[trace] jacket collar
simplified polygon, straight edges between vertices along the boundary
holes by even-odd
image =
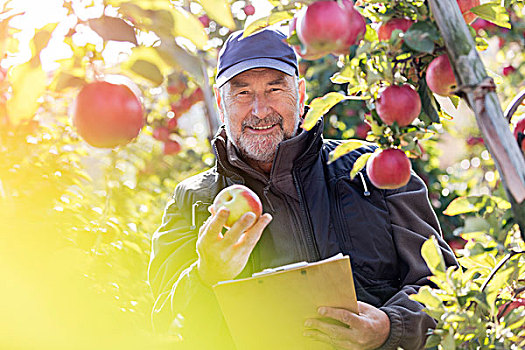
[[[265,185],[272,184],[280,189],[280,190],[297,197],[296,191],[293,187],[293,169],[300,167],[305,167],[311,165],[316,159],[315,155],[319,154],[322,143],[323,120],[321,118],[314,127],[308,131],[301,129],[298,134],[290,139],[281,142],[278,146],[270,174],[264,174],[254,169],[246,163],[233,144],[227,137],[224,125],[221,126],[212,143],[217,159],[217,168],[218,172],[230,177],[236,182],[245,183],[247,176],[262,181]]]

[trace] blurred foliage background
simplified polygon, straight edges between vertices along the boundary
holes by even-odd
[[[252,1],[257,10],[255,17],[245,13],[248,1],[148,1],[96,0],[12,1],[0,2],[0,185],[0,270],[2,277],[0,292],[0,349],[95,349],[172,348],[178,339],[152,334],[149,316],[153,302],[146,278],[151,236],[159,224],[167,200],[178,181],[214,165],[209,140],[217,123],[211,88],[218,48],[230,32],[269,13],[279,1]],[[471,212],[445,210],[454,199],[467,196],[505,196],[493,163],[469,109],[462,103],[440,100],[445,111],[438,132],[431,138],[420,142],[423,151],[421,157],[412,159],[414,169],[427,183],[431,202],[438,215],[447,241],[458,241],[458,256],[478,256],[479,262],[491,267],[513,247],[520,247],[505,206],[495,211],[493,203],[484,202]],[[146,109],[147,123],[138,138],[128,145],[111,150],[92,148],[77,135],[70,119],[70,110],[79,88],[86,83],[100,78],[120,80],[137,91]],[[522,6],[508,7],[511,29],[501,28],[493,24],[471,27],[487,46],[481,54],[490,74],[496,81],[502,106],[506,106],[524,86],[525,67],[523,53],[525,24]],[[335,106],[325,117],[325,138],[366,138],[369,127],[363,122],[369,111],[363,101],[346,101]],[[347,84],[332,84],[330,79],[341,67],[337,57],[326,56],[318,61],[301,61],[301,74],[306,78],[309,100],[333,91],[347,91]],[[169,136],[159,136],[159,128],[166,128]],[[471,234],[484,229],[489,236]],[[514,121],[521,117],[522,109],[517,110]],[[463,251],[465,239],[472,239]],[[488,263],[486,253],[494,256]]]

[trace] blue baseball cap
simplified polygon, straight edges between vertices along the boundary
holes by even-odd
[[[223,46],[219,54],[216,81],[217,86],[220,87],[236,75],[253,68],[270,68],[278,70],[291,76],[298,76],[298,70],[297,57],[293,49],[286,41],[286,35],[279,31],[270,29],[266,29],[242,39],[243,31],[238,31],[231,34]]]

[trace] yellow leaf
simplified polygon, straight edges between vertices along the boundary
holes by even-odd
[[[158,50],[152,47],[139,46],[132,49],[132,53],[128,60],[122,63],[122,69],[131,69],[131,67],[136,61],[141,60],[148,61],[156,65],[157,67],[164,76],[168,75],[173,69],[173,67],[165,62],[158,54]]]
[[[322,97],[316,98],[309,104],[310,108],[305,118],[302,128],[306,130],[310,130],[317,122],[320,117],[326,113],[335,105],[346,98],[346,96],[342,94],[335,92],[331,92]]]
[[[342,156],[350,152],[363,146],[370,145],[371,145],[371,143],[364,141],[355,139],[351,139],[344,143],[337,146],[334,150],[330,152],[328,162],[329,164],[333,162]]]
[[[246,37],[260,30],[277,23],[293,18],[292,14],[287,11],[280,11],[272,13],[268,16],[258,19],[247,26],[244,30],[243,37]]]
[[[359,172],[365,167],[368,160],[373,153],[366,153],[362,155],[356,160],[350,173],[350,179],[354,179],[358,172]]]
[[[232,15],[229,3],[227,0],[198,0],[199,3],[210,18],[214,20],[220,24],[232,30],[236,30],[236,25]]]
[[[181,36],[190,40],[197,48],[202,50],[208,41],[208,37],[201,22],[194,16],[182,8],[176,6],[173,12],[172,10],[172,14],[174,18],[174,25],[173,34],[176,36]]]
[[[23,119],[32,119],[39,106],[38,99],[42,96],[46,87],[46,74],[42,69],[38,60],[34,59],[30,61],[10,69],[8,78],[11,83],[13,93],[11,97],[7,102],[7,108],[10,119],[13,123],[17,123]]]

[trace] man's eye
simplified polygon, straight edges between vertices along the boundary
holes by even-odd
[[[250,93],[247,91],[241,91],[237,94],[242,95],[247,95]]]
[[[269,91],[274,92],[282,91],[282,89],[278,88],[273,88]]]

